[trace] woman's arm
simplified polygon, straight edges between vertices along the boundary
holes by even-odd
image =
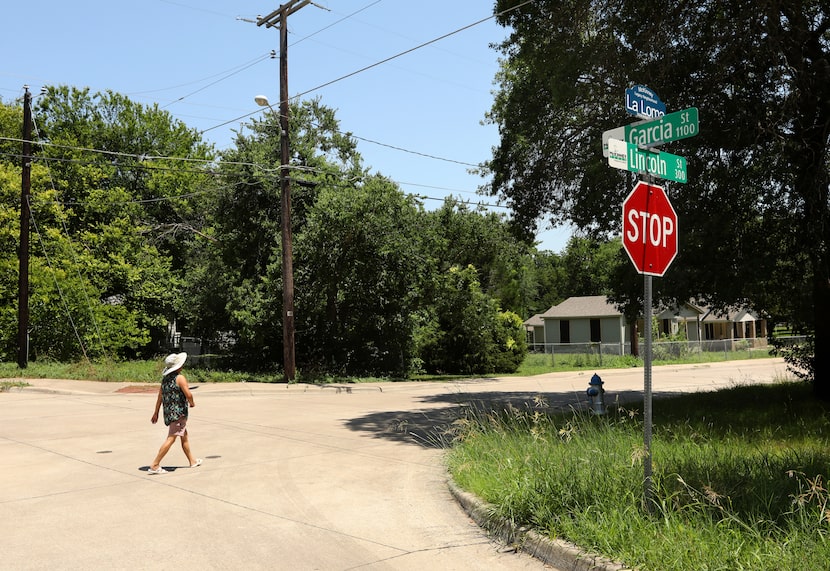
[[[154,414],[152,416],[151,421],[154,425],[157,422],[162,401],[162,391],[160,386],[159,389],[155,406]]]
[[[183,374],[179,374],[176,379],[177,384],[186,398],[190,407],[195,407],[195,404],[192,393],[189,388],[187,380]]]

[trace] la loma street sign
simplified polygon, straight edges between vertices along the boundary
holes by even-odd
[[[628,113],[643,119],[653,119],[665,115],[666,111],[666,105],[660,99],[654,91],[645,86],[640,85],[636,85],[625,90],[625,108]]]
[[[679,156],[663,152],[657,152],[643,151],[636,145],[612,138],[608,142],[608,164],[612,167],[633,172],[649,174],[661,178],[686,184],[687,180],[686,159]]]

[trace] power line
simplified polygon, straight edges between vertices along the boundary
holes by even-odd
[[[209,84],[209,86],[229,78],[238,73],[260,62],[273,57],[274,52],[272,49],[269,53],[261,55],[250,61],[246,62],[228,70],[222,71],[204,78],[172,86],[167,87],[141,91],[130,92],[126,95],[142,95],[175,89],[186,86],[200,83],[214,78],[227,73],[220,79]],[[189,95],[178,98],[177,101],[189,96]]]
[[[377,0],[361,8],[320,29],[297,40],[290,45],[293,46],[312,37],[345,21],[373,6],[381,2],[383,0]]]
[[[181,101],[204,90],[249,68],[266,59],[273,59],[275,56],[275,51],[273,50],[267,55],[263,56],[243,67],[239,68],[232,72],[198,89],[178,98],[175,100],[161,107],[163,109]]]
[[[349,78],[415,51],[492,19],[496,17],[495,14],[450,32],[394,55],[322,84],[290,97],[290,99],[296,99],[308,94]],[[261,110],[254,111],[200,131],[204,133],[229,124],[234,123],[260,112]],[[502,12],[502,14],[518,8],[518,6]],[[525,4],[529,2],[533,0],[528,0]]]
[[[213,170],[175,168],[157,165],[110,162],[104,163],[97,161],[44,156],[33,157],[36,162],[55,162],[73,164],[85,166],[108,166],[125,170],[136,170],[199,174],[215,177],[222,177],[224,173]],[[145,155],[113,152],[87,148],[53,144],[44,142],[38,144],[42,146],[51,146],[64,149],[85,151],[110,155],[144,161],[150,158]],[[413,186],[466,194],[479,194],[474,191],[441,187],[412,182],[403,182],[387,177],[392,182],[400,186]],[[214,191],[200,191],[173,197],[128,201],[124,203],[147,203],[185,198],[213,192]],[[278,168],[265,166],[259,163],[239,161],[222,161],[222,165],[249,166],[258,168],[265,172],[277,172]],[[152,156],[152,160],[162,160],[196,162],[207,164],[214,164],[213,159],[201,159],[161,156]],[[328,175],[333,174],[328,170],[300,165],[288,165],[289,169],[294,171]],[[23,155],[11,153],[0,153],[0,157],[20,159]],[[481,203],[485,206],[497,208],[507,208],[501,205]],[[0,141],[21,141],[19,139],[0,137]],[[82,202],[58,202],[67,205],[82,205]],[[440,200],[442,199],[427,197],[431,200]]]
[[[291,98],[298,98],[333,84],[349,78],[374,68],[393,60],[425,47],[468,29],[487,21],[495,17],[494,15],[488,17],[428,41],[409,49],[364,67],[340,77],[322,84],[294,96]]]
[[[465,166],[475,167],[479,167],[480,165],[437,156],[426,153],[411,150],[401,147],[373,140],[355,135],[353,133],[338,131],[340,134],[347,135],[355,139],[403,152],[436,160],[453,163]]]

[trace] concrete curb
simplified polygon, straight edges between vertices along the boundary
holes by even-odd
[[[560,540],[551,540],[531,529],[518,526],[495,515],[494,507],[472,494],[461,489],[448,477],[447,481],[450,492],[466,512],[480,527],[504,542],[562,571],[633,571],[631,568],[594,554],[589,553],[570,543]]]

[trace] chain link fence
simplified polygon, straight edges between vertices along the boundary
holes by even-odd
[[[652,346],[652,356],[655,361],[666,360],[695,360],[696,356],[702,361],[710,361],[714,359],[733,360],[757,357],[767,357],[772,348],[766,338],[734,338],[728,339],[697,341],[653,341]],[[549,354],[554,357],[566,357],[602,360],[603,357],[613,357],[632,356],[631,343],[570,343],[566,344],[532,343],[528,345],[531,352]],[[639,339],[639,350],[641,358],[645,347],[645,339]],[[787,341],[796,344],[803,341],[804,337],[791,337]]]

